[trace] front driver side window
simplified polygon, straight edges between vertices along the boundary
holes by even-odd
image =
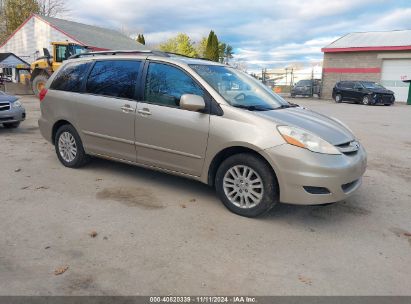
[[[192,78],[183,71],[175,67],[166,64],[154,63],[150,63],[147,74],[145,89],[145,101],[150,103],[175,107],[179,107],[180,103],[180,99],[183,94],[194,94],[204,97],[204,91],[195,82]]]
[[[354,89],[358,89],[357,90],[362,88],[362,85],[359,83],[355,83]]]

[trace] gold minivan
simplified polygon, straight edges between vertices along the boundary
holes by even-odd
[[[39,124],[42,135],[55,146],[57,156],[64,166],[74,168],[84,165],[93,155],[184,176],[214,186],[220,199],[229,210],[242,216],[253,217],[267,212],[278,202],[297,204],[323,204],[343,200],[353,194],[359,187],[366,168],[366,152],[350,130],[340,121],[287,102],[250,76],[228,65],[155,51],[113,51],[81,54],[65,62],[57,72],[52,75],[40,95],[41,115]]]

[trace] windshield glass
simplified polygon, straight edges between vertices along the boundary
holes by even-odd
[[[369,89],[380,88],[378,89],[384,88],[383,86],[377,83],[373,82],[362,82],[363,86],[368,89]]]
[[[243,108],[253,111],[263,111],[289,107],[291,106],[287,101],[273,92],[256,79],[242,72],[227,66],[205,65],[197,65],[189,65],[232,106]]]
[[[73,55],[82,54],[80,53],[84,53],[88,50],[85,47],[77,45],[70,45],[69,48],[69,52],[70,56]]]
[[[296,86],[309,86],[311,85],[311,81],[309,80],[301,80],[297,82]]]

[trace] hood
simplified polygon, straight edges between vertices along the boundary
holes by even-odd
[[[322,114],[300,107],[293,108],[289,108],[266,111],[253,112],[258,115],[269,119],[278,124],[281,124],[298,127],[308,131],[320,137],[333,145],[337,145],[351,141],[355,139],[353,134],[345,127],[336,121]]]
[[[366,89],[369,91],[374,93],[385,94],[394,94],[394,92],[390,90],[383,88],[373,88],[371,89]]]
[[[15,96],[10,95],[6,95],[0,94],[0,102],[13,102],[19,99],[20,98],[18,98]]]

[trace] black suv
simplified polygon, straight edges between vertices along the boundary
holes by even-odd
[[[315,94],[319,97],[320,95],[321,81],[317,79],[313,79],[311,80],[301,80],[296,83],[295,86],[292,87],[291,92],[291,97],[294,97],[298,95],[305,96],[313,97],[314,93]]]
[[[340,81],[334,86],[332,96],[334,100],[338,103],[345,101],[353,101],[357,103],[362,103],[365,105],[373,105],[378,104],[391,105],[395,102],[394,92],[389,90],[385,88],[381,85],[377,83],[369,81]]]

